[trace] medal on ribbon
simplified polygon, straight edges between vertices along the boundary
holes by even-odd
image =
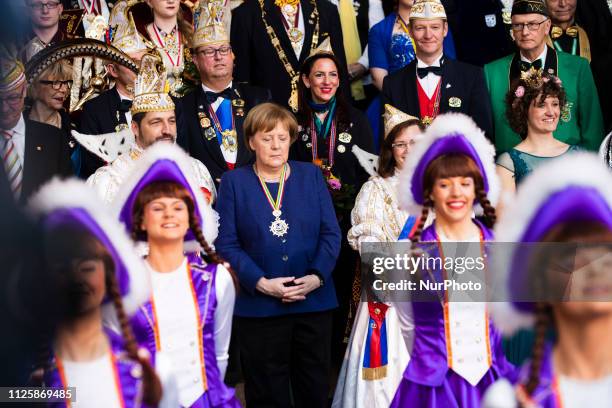
[[[275,218],[271,223],[269,229],[274,236],[281,237],[287,234],[289,227],[288,223],[283,219],[281,217],[282,213],[281,209],[284,192],[286,170],[289,165],[285,164],[281,172],[278,189],[276,200],[274,200],[263,178],[255,171],[261,186],[272,209],[272,214]]]

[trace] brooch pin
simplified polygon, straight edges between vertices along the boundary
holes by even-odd
[[[204,131],[204,132],[206,139],[210,141],[211,140],[215,138],[216,136],[215,130],[211,127],[207,127]]]
[[[344,132],[339,134],[339,140],[343,143],[350,143],[352,136],[348,133]]]
[[[232,105],[236,110],[236,114],[241,117],[244,116],[244,108],[245,104],[244,100],[240,99],[233,99],[232,101]]]
[[[462,103],[461,99],[456,97],[451,97],[449,100],[449,106],[452,107],[457,108],[461,107]]]
[[[346,151],[346,147],[343,145],[339,145],[337,148],[338,152],[340,153],[344,153]]]
[[[302,136],[302,140],[305,142],[308,141],[309,136],[307,134],[303,134]]]
[[[199,112],[198,115],[200,122],[200,126],[203,128],[207,128],[211,127],[211,122],[209,118],[202,112]]]

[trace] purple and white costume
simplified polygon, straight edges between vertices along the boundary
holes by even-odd
[[[489,320],[485,302],[456,302],[450,291],[442,291],[443,295],[434,294],[435,301],[414,301],[394,304],[400,314],[413,317],[413,325],[411,358],[392,402],[391,407],[417,406],[422,407],[478,407],[486,388],[498,378],[511,372],[513,368],[505,359],[501,346],[501,338]],[[423,184],[426,170],[432,161],[443,155],[458,154],[470,157],[479,168],[489,200],[495,204],[500,190],[494,167],[494,148],[471,119],[461,114],[445,114],[439,116],[416,143],[406,161],[400,177],[399,196],[401,208],[412,214],[420,214],[425,201]],[[421,242],[438,242],[438,249],[451,241],[436,230],[435,222],[424,230],[421,236]],[[474,220],[480,231],[479,236],[471,237],[467,242],[481,243],[475,247],[480,257],[484,247],[482,243],[493,239],[492,233],[485,226]],[[439,282],[445,279],[445,271],[433,270],[430,275],[422,274],[421,279]]]
[[[180,405],[184,407],[234,407],[239,405],[233,390],[225,385],[223,380],[227,363],[235,294],[235,290],[230,273],[223,265],[205,264],[200,257],[192,253],[184,259],[183,263],[174,271],[160,273],[148,265],[150,275],[152,279],[152,294],[148,302],[141,306],[131,322],[137,341],[148,349],[152,355],[157,356],[161,354],[170,362],[177,381]],[[195,179],[186,154],[176,145],[158,144],[149,148],[143,153],[130,177],[125,181],[114,203],[117,216],[130,231],[133,223],[132,216],[134,203],[141,190],[153,182],[168,181],[177,183],[186,188],[194,200],[196,213],[201,222],[201,228],[208,242],[212,242],[217,234],[217,215],[207,202]],[[185,238],[186,243],[196,244],[193,231],[189,230]]]
[[[496,235],[499,241],[523,243],[539,242],[554,228],[561,224],[595,222],[612,231],[612,175],[596,155],[591,153],[579,152],[552,161],[535,170],[523,183],[515,200],[505,208],[504,217],[496,227]],[[524,301],[524,293],[533,277],[528,275],[531,268],[525,266],[528,258],[522,246],[520,250],[500,251],[493,260],[496,267],[496,281],[492,283],[505,291],[502,295],[508,302],[492,303],[491,314],[496,326],[505,334],[510,335],[523,328],[533,328],[535,323],[534,303]],[[574,380],[555,372],[552,357],[553,345],[546,344],[539,374],[539,383],[530,398],[536,406],[545,408],[602,407],[612,406],[612,375],[593,381]],[[490,408],[517,407],[516,386],[526,383],[531,362],[527,361],[521,368],[516,379],[511,378],[499,380],[486,393],[483,406]]]

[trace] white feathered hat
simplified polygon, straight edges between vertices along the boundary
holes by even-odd
[[[500,183],[495,170],[495,149],[483,132],[470,117],[461,113],[447,113],[438,116],[424,134],[418,136],[412,150],[405,159],[404,166],[399,177],[399,198],[400,208],[412,214],[420,214],[424,200],[423,181],[425,172],[429,164],[438,157],[447,154],[463,154],[469,156],[479,168],[483,178],[485,191],[492,205],[496,205],[500,192]]]
[[[518,243],[538,242],[554,227],[563,223],[597,222],[612,230],[612,174],[601,162],[599,157],[592,153],[578,152],[555,159],[537,168],[522,184],[515,199],[505,205],[503,216],[495,227],[496,242]],[[518,254],[518,245],[494,252],[493,262],[494,268],[493,278],[500,284],[495,286],[501,289],[500,298],[509,301],[492,303],[491,310],[496,326],[503,332],[509,334],[521,328],[531,327],[534,323],[533,303],[514,301],[522,297],[529,283],[529,278],[524,253]]]
[[[61,180],[56,178],[44,185],[30,200],[28,208],[31,214],[41,220],[44,230],[49,230],[66,225],[73,225],[84,229],[97,238],[109,252],[115,264],[115,275],[126,313],[131,315],[136,312],[139,306],[148,300],[150,293],[149,275],[142,260],[136,253],[134,245],[125,232],[122,226],[110,213],[104,203],[100,201],[97,194],[83,182],[75,179]],[[104,313],[107,317],[113,309],[111,304],[106,304]]]
[[[132,228],[132,213],[135,200],[142,189],[152,182],[163,181],[171,181],[184,186],[194,199],[196,213],[200,220],[201,228],[207,242],[212,245],[218,234],[218,215],[208,202],[203,192],[198,185],[192,166],[192,159],[177,145],[165,143],[155,143],[144,151],[137,161],[133,169],[121,186],[113,202],[113,210],[115,215],[126,227],[129,232]],[[193,233],[190,229],[184,239],[188,242],[195,242]]]

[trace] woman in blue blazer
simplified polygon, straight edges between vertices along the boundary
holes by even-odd
[[[248,406],[288,406],[323,407],[327,405],[332,313],[337,304],[331,273],[339,253],[341,237],[331,198],[320,170],[314,164],[288,161],[289,146],[297,136],[297,121],[286,109],[271,103],[264,103],[251,110],[245,121],[244,132],[248,145],[256,157],[255,164],[225,173],[222,178],[217,203],[220,219],[219,236],[215,244],[218,252],[230,262],[238,277],[241,286],[234,311]]]

